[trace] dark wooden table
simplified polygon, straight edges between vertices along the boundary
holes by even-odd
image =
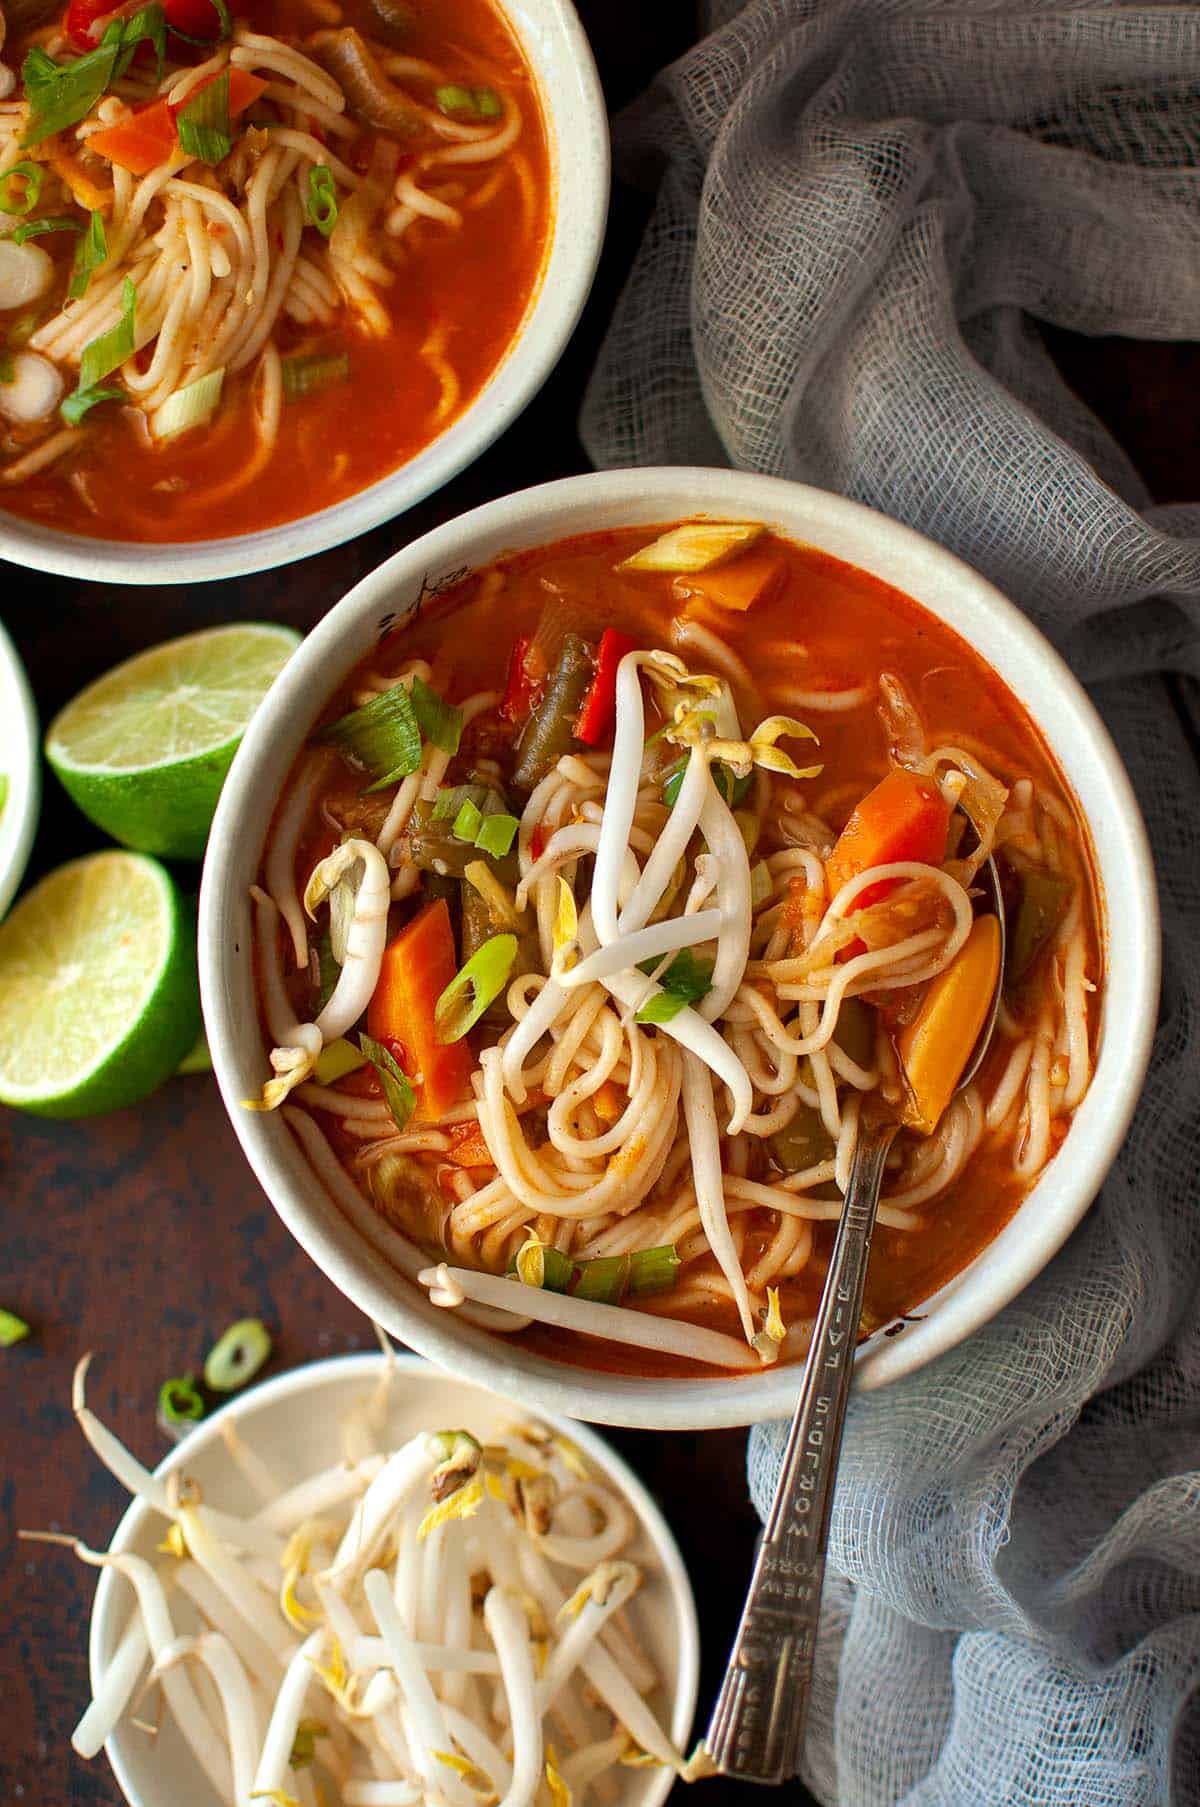
[[[166,1450],[153,1418],[158,1382],[198,1364],[214,1333],[242,1315],[261,1315],[276,1332],[272,1369],[371,1345],[369,1326],[315,1269],[278,1222],[245,1165],[210,1078],[176,1079],[138,1109],[90,1122],[51,1124],[0,1112],[3,1225],[0,1301],[36,1325],[35,1337],[1,1357],[0,1408],[0,1801],[31,1807],[113,1804],[119,1796],[103,1759],[85,1767],[69,1752],[68,1735],[88,1695],[86,1641],[93,1578],[63,1553],[14,1543],[16,1527],[67,1528],[103,1545],[125,1501],[86,1450],[68,1409],[71,1368],[82,1350],[97,1351],[90,1392],[92,1403],[147,1463]],[[44,721],[85,683],[120,659],[168,636],[239,617],[275,618],[307,630],[366,570],[435,524],[504,491],[586,468],[574,426],[583,387],[645,218],[645,199],[618,188],[600,274],[583,322],[556,373],[520,422],[477,465],[407,517],[318,559],[243,581],[189,588],[123,589],[40,576],[0,563],[0,607],[28,668]],[[699,1436],[614,1433],[613,1440],[641,1472],[675,1527],[697,1590],[705,1645],[701,1714],[715,1695],[749,1570],[757,1524],[746,1495],[743,1432]],[[1191,404],[1200,349],[1085,342],[1054,335],[1053,346],[1069,376],[1114,426],[1163,500],[1200,496],[1200,431]],[[582,7],[613,107],[632,97],[689,40],[691,7],[586,1]],[[101,843],[50,777],[30,876]],[[753,1790],[715,1781],[704,1792],[712,1807],[750,1799]]]

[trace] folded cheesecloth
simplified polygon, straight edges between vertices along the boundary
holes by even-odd
[[[718,463],[794,478],[850,495],[910,524],[979,568],[1030,615],[1086,682],[1131,772],[1155,849],[1163,913],[1164,989],[1152,1067],[1135,1121],[1102,1196],[1048,1270],[988,1326],[908,1380],[852,1398],[832,1527],[818,1663],[802,1775],[821,1801],[844,1807],[1187,1807],[1200,1801],[1200,783],[1188,689],[1200,670],[1200,506],[1157,507],[1118,445],[1060,377],[1035,323],[1142,339],[1200,339],[1200,7],[1164,5],[721,0],[707,20],[710,33],[616,123],[617,173],[655,193],[654,213],[590,385],[581,426],[596,464]],[[785,1426],[751,1434],[749,1485],[764,1514],[777,1477]]]

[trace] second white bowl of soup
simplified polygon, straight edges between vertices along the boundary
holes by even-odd
[[[77,6],[27,7],[0,47],[0,90],[25,103],[0,122],[0,341],[13,371],[0,388],[0,555],[35,568],[119,583],[179,582],[238,575],[320,552],[403,512],[467,465],[519,414],[556,362],[583,306],[600,249],[609,189],[605,107],[586,38],[571,6],[559,0],[456,0],[433,8],[392,0],[281,0],[266,13],[255,0],[211,9],[210,43],[195,40],[208,0],[166,0],[163,42],[117,14],[87,28]],[[34,49],[64,72],[26,94],[23,72]]]
[[[282,1218],[334,1282],[393,1332],[444,1366],[584,1419],[697,1428],[780,1416],[791,1406],[864,1104],[907,1115],[884,1186],[859,1350],[861,1384],[876,1385],[917,1368],[987,1320],[1047,1262],[1094,1198],[1133,1110],[1148,1054],[1157,986],[1157,906],[1144,831],[1124,772],[1092,705],[1041,636],[982,578],[920,537],[856,504],[796,485],[726,472],[655,470],[580,477],[501,500],[431,534],[358,585],[303,645],[256,717],[226,783],[211,841],[200,906],[201,982],[216,1071],[243,1147]],[[1009,948],[999,1032],[976,1082],[952,1101],[951,1047],[962,1028],[962,951],[973,930],[979,853],[960,835],[961,803],[998,859],[1006,897]]]

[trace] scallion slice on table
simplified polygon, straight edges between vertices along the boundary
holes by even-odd
[[[191,96],[175,115],[180,146],[187,154],[211,166],[221,163],[232,149],[232,127],[230,113],[230,76],[227,68],[215,79],[208,82]]]
[[[159,1390],[158,1401],[159,1415],[169,1426],[198,1421],[204,1416],[205,1407],[203,1398],[196,1386],[193,1375],[165,1379]]]
[[[475,1025],[503,990],[516,959],[518,948],[517,937],[510,933],[491,936],[461,968],[438,998],[435,1008],[435,1022],[439,1039],[444,1044],[458,1041]]]
[[[0,1348],[8,1348],[29,1337],[31,1333],[31,1326],[17,1314],[0,1307]]]
[[[205,1385],[214,1392],[233,1392],[249,1382],[270,1357],[272,1346],[271,1336],[260,1319],[248,1318],[234,1323],[221,1336],[210,1352],[204,1365],[203,1376]]]
[[[397,1130],[403,1131],[412,1117],[416,1104],[415,1095],[410,1081],[391,1052],[364,1032],[359,1037],[360,1050],[375,1070]]]

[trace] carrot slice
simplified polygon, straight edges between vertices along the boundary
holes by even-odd
[[[178,107],[173,107],[165,100],[157,101],[135,112],[129,119],[91,135],[87,142],[88,148],[135,175],[142,176],[159,167],[180,148],[175,120],[179,110],[211,83],[199,83]],[[267,84],[259,77],[237,67],[229,68],[229,110],[231,119],[237,118],[259,98]]]
[[[452,1145],[448,1152],[449,1159],[460,1167],[471,1168],[495,1166],[479,1123],[475,1122],[459,1126],[451,1132]]]
[[[753,549],[705,571],[689,575],[683,582],[689,599],[683,614],[691,612],[693,601],[705,600],[722,608],[744,612],[754,604],[765,600],[781,587],[786,574],[785,560],[768,549]]]
[[[902,768],[893,768],[854,809],[826,863],[826,878],[831,899],[848,881],[875,865],[904,861],[940,864],[945,855],[950,810],[934,781]],[[884,881],[867,887],[854,900],[854,908],[863,909],[887,895],[897,881]]]
[[[114,194],[113,187],[101,187],[84,168],[77,158],[66,152],[58,151],[49,157],[50,166],[69,190],[76,203],[89,211],[102,212],[112,205]]]
[[[391,1049],[413,1086],[421,1119],[435,1121],[466,1093],[474,1059],[465,1040],[449,1044],[439,1042],[435,1022],[435,1004],[456,972],[455,944],[446,900],[438,899],[424,908],[385,948],[379,979],[367,1012],[368,1034]]]
[[[932,1134],[942,1116],[965,1069],[985,1021],[1000,970],[1000,927],[994,915],[976,919],[963,947],[949,967],[932,980],[915,1018],[898,1033],[895,1046],[910,1091],[902,1121],[926,1134]]]

